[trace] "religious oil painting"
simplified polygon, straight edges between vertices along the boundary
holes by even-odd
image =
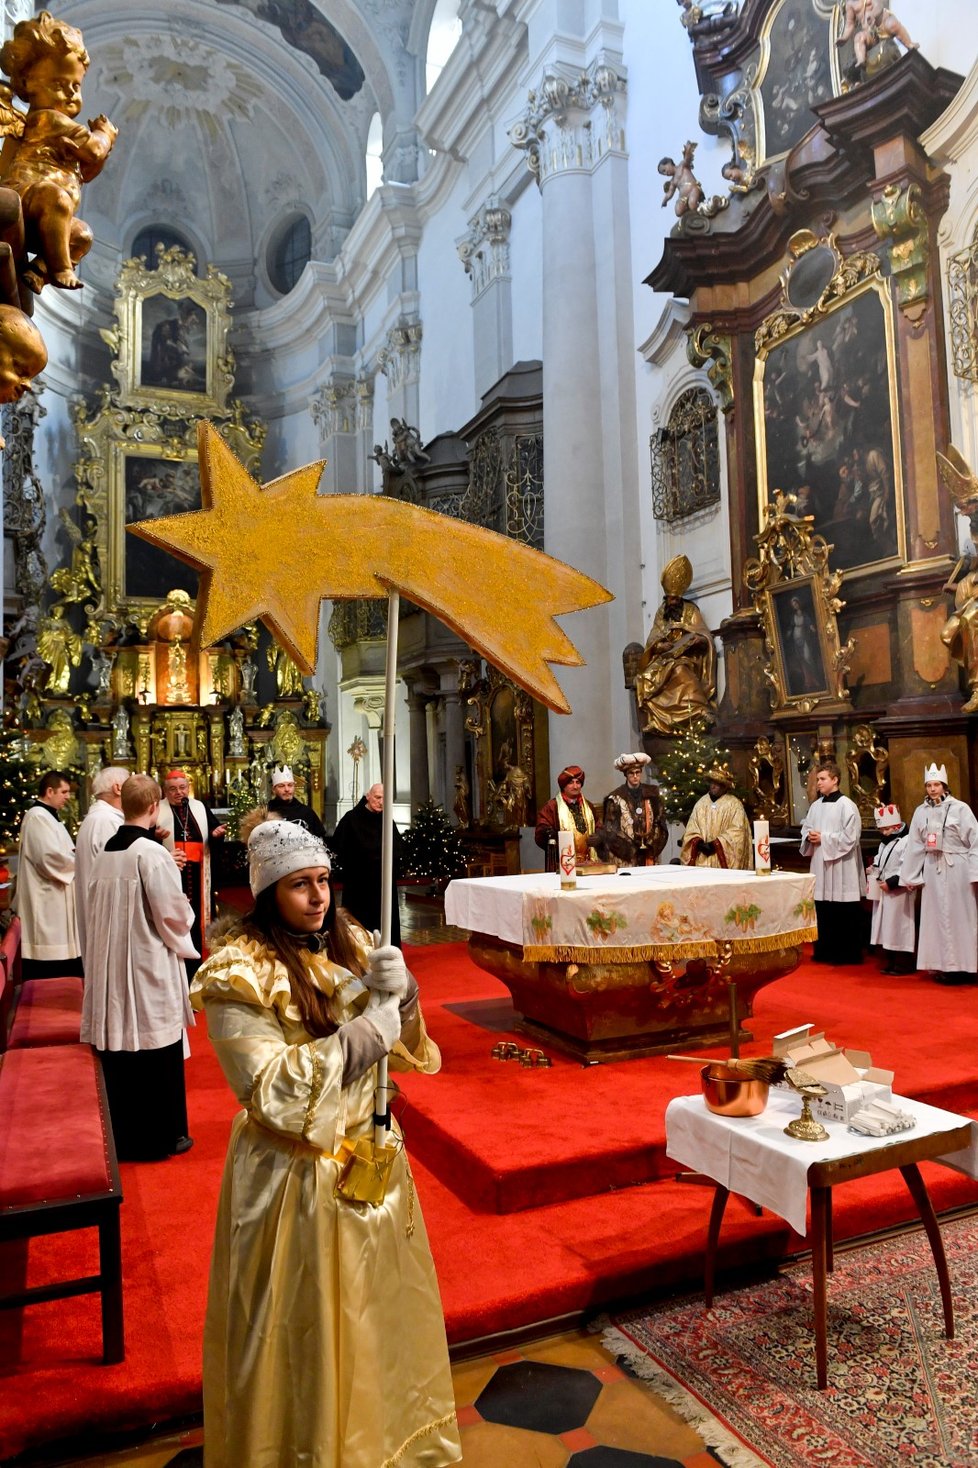
[[[188,296],[175,301],[162,293],[144,299],[142,309],[141,350],[139,383],[140,387],[192,393],[204,393],[207,389],[207,315],[202,306]]]
[[[774,633],[774,653],[787,702],[828,696],[832,687],[828,662],[828,652],[824,629],[824,612],[820,587],[814,577],[802,577],[776,585],[768,591],[772,614],[768,625]]]
[[[773,7],[763,31],[759,71],[760,81],[754,93],[760,164],[789,152],[817,122],[812,108],[837,94],[840,87],[835,41],[834,6],[831,0],[783,0]]]
[[[882,282],[871,281],[833,305],[804,312],[801,326],[777,334],[760,349],[755,379],[761,509],[777,489],[796,496],[794,514],[814,518],[814,530],[830,543],[832,568],[852,573],[904,559],[905,540],[891,320]]]
[[[119,486],[124,524],[200,508],[200,487],[196,457],[179,460],[160,457],[159,452],[139,453],[126,449],[119,453]],[[128,602],[162,601],[173,589],[182,589],[195,598],[198,588],[198,574],[183,562],[159,548],[123,531],[122,593]]]

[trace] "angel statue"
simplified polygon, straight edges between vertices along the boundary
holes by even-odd
[[[676,735],[693,724],[703,721],[712,722],[716,711],[716,653],[712,635],[696,603],[683,596],[692,581],[692,567],[687,557],[681,554],[669,561],[662,574],[663,601],[655,616],[643,650],[637,660],[634,681],[635,698],[643,732]]]
[[[118,129],[102,114],[85,126],[75,120],[82,107],[81,84],[90,62],[80,31],[42,10],[35,18],[19,21],[0,51],[0,66],[10,79],[0,98],[0,133],[9,140],[3,151],[8,158],[1,182],[21,197],[26,250],[35,257],[20,273],[25,285],[38,294],[47,282],[65,289],[78,289],[83,285],[74,268],[91,247],[93,236],[89,226],[75,217],[83,184],[98,175],[115,142]],[[14,96],[28,104],[27,116],[11,104]]]
[[[919,43],[913,41],[906,29],[881,0],[846,0],[844,27],[836,43],[839,48],[852,39],[855,62],[846,79],[852,82],[862,81],[867,73],[867,55],[872,48],[892,38],[899,41],[908,50],[919,48]],[[888,65],[891,58],[886,58],[875,64],[875,70]]]
[[[704,200],[703,188],[693,174],[692,165],[697,145],[696,141],[687,141],[684,147],[681,162],[677,165],[671,157],[663,157],[659,162],[657,171],[667,177],[663,189],[662,207],[666,206],[670,199],[675,199],[674,210],[678,218],[689,212],[695,212]]]

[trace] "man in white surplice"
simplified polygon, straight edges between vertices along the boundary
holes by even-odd
[[[23,977],[27,978],[81,974],[81,949],[77,929],[75,895],[75,846],[60,814],[71,795],[70,777],[62,771],[49,771],[41,778],[37,800],[24,814],[21,824],[15,907],[21,921]]]
[[[937,982],[947,984],[972,984],[978,981],[978,916],[974,883],[978,880],[978,821],[968,804],[949,795],[946,767],[931,762],[924,772],[925,799],[913,815],[900,875],[902,884],[911,888],[921,887],[920,931],[917,956],[917,969],[933,972]]]
[[[78,830],[76,841],[76,913],[79,937],[84,957],[88,884],[94,859],[123,822],[121,803],[121,789],[130,772],[122,767],[109,767],[100,770],[93,776],[91,789],[92,803]]]
[[[816,781],[819,796],[810,807],[802,825],[801,853],[811,858],[811,870],[815,878],[815,897],[818,933],[813,956],[816,962],[853,965],[862,963],[863,920],[862,899],[865,893],[865,874],[860,848],[862,825],[857,805],[839,791],[840,769],[833,760],[822,760],[816,768]]]
[[[116,1146],[120,1161],[154,1160],[187,1151],[193,1144],[188,1134],[184,1074],[184,1027],[194,1023],[188,998],[184,960],[198,956],[190,938],[195,913],[181,888],[178,868],[155,834],[162,790],[146,775],[132,775],[123,785],[121,795],[124,820],[94,861],[89,888],[87,957],[81,1040],[93,1044],[101,1059]]]

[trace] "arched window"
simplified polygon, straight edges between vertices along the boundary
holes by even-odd
[[[285,296],[293,289],[311,257],[311,226],[305,215],[296,215],[277,236],[269,251],[268,260],[269,277],[275,289]]]
[[[459,16],[459,0],[437,0],[429,29],[426,59],[426,87],[429,93],[460,38],[462,26]]]
[[[366,195],[368,200],[383,180],[383,131],[380,113],[376,111],[372,116],[368,132],[365,161],[366,165]]]
[[[187,239],[177,231],[166,226],[150,225],[140,230],[133,242],[131,253],[132,257],[144,257],[148,269],[155,269],[157,265],[157,246],[167,249],[177,246],[196,262],[195,252]]]

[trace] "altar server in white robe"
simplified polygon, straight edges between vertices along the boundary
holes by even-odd
[[[870,943],[880,948],[883,974],[904,974],[913,972],[916,943],[916,891],[902,885],[900,873],[908,842],[908,832],[898,807],[891,803],[874,808],[874,819],[881,836],[880,844],[873,861],[867,869],[867,893],[872,906]]]
[[[978,821],[968,804],[949,795],[946,767],[932,762],[924,772],[925,799],[912,818],[905,857],[901,869],[901,882],[911,888],[921,887],[920,929],[917,969],[933,972],[937,982],[945,984],[972,984],[978,982],[978,912],[974,884],[978,879]]]
[[[130,774],[127,769],[120,767],[110,767],[99,770],[93,777],[91,789],[92,803],[78,830],[75,844],[76,852],[76,913],[79,937],[84,957],[86,927],[85,922],[89,879],[95,858],[123,822],[121,803],[121,787]]]
[[[195,914],[181,887],[178,868],[155,834],[162,791],[148,775],[133,775],[123,784],[121,796],[124,821],[94,861],[89,888],[87,967],[80,1039],[94,1045],[101,1058],[117,1152],[122,1161],[155,1160],[187,1151],[193,1144],[188,1134],[184,1072],[184,1027],[194,1023],[188,997],[184,961],[197,955],[190,938]]]
[[[801,853],[811,858],[811,870],[815,878],[815,897],[818,934],[813,956],[815,962],[854,965],[862,964],[863,922],[862,899],[865,894],[865,876],[860,848],[862,826],[858,807],[839,790],[840,770],[833,760],[822,760],[816,768],[816,783],[819,795],[810,807],[802,825]]]
[[[81,973],[81,949],[77,929],[75,891],[76,859],[73,841],[60,816],[71,795],[70,777],[62,771],[49,771],[41,778],[37,800],[24,814],[21,824],[15,907],[20,919],[24,979]]]

